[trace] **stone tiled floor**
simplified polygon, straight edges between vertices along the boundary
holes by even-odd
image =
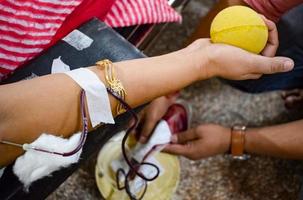
[[[297,195],[300,187],[298,174],[302,171],[301,162],[289,161],[265,157],[253,156],[249,161],[241,162],[232,161],[223,156],[217,156],[212,158],[206,159],[199,161],[190,161],[181,157],[182,174],[181,172],[181,181],[174,199],[195,200],[270,200],[274,199],[285,200],[297,199]],[[193,121],[193,125],[209,122],[225,125],[231,125],[237,123],[246,123],[252,126],[257,126],[274,124],[296,119],[300,117],[298,114],[287,111],[284,107],[280,95],[280,91],[256,95],[246,94],[223,84],[218,79],[213,79],[195,84],[185,89],[182,93],[182,98],[187,100],[194,106]],[[160,39],[150,51],[145,53],[149,55],[157,55],[172,51],[181,48],[185,40],[192,32],[198,21],[205,13],[214,2],[211,0],[192,0],[185,11],[183,23],[179,24],[170,25],[167,30]],[[95,184],[93,175],[83,168],[79,170],[72,176],[54,193],[47,200],[64,199],[101,199]]]

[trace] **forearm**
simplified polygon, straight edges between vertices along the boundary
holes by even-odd
[[[81,89],[74,81],[64,74],[55,74],[41,77],[12,84],[0,86],[0,138],[17,143],[29,143],[36,139],[40,134],[44,132],[57,135],[68,136],[78,131],[81,127],[79,98]],[[126,101],[133,107],[146,103],[154,98],[182,88],[198,79],[199,69],[195,63],[185,54],[180,55],[180,51],[169,54],[153,58],[147,58],[116,63],[114,64],[117,72],[117,76],[122,82],[127,93]],[[18,149],[7,145],[0,144],[0,166],[7,164],[22,152]],[[102,70],[99,70],[95,67],[90,67],[104,83],[104,75]],[[109,96],[112,109],[113,111],[118,103],[113,97]]]
[[[263,128],[259,128],[249,129],[246,134],[245,139],[245,151],[249,153],[253,153],[257,154],[266,155],[282,158],[291,159],[303,159],[303,144],[302,146],[303,138],[303,120],[298,121],[285,124],[268,127]]]
[[[183,50],[177,52],[158,57],[141,59],[121,63],[117,63],[118,71],[122,73],[119,74],[128,94],[126,99],[129,104],[133,107],[140,105],[140,104],[148,102],[157,97],[174,92],[190,84],[197,80],[207,79],[210,75],[198,66],[206,66],[198,61],[194,61],[195,56],[190,52]],[[206,56],[201,53],[200,57],[206,61]],[[131,67],[126,67],[128,65]]]
[[[289,71],[293,68],[293,61],[287,58],[268,58],[252,54],[238,48],[226,45],[213,44],[207,39],[201,39],[196,41],[184,49],[170,54],[152,58],[147,58],[115,63],[117,78],[121,80],[126,90],[126,101],[132,108],[145,103],[159,96],[173,92],[186,86],[198,80],[202,80],[215,76],[236,80],[254,78],[258,75]],[[0,86],[0,139],[3,139],[19,143],[27,143],[31,142],[44,132],[57,135],[68,136],[78,131],[81,127],[80,120],[80,102],[79,98],[81,89],[71,78],[64,74],[54,74],[29,80],[7,85]],[[0,166],[13,160],[16,156],[20,154],[16,149],[7,145],[0,144]],[[89,68],[94,71],[104,83],[104,72],[96,67]],[[117,102],[111,95],[110,100],[112,110],[115,110]]]

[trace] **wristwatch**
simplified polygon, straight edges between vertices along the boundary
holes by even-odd
[[[233,159],[240,160],[246,160],[250,158],[250,155],[244,153],[245,142],[246,126],[236,125],[231,128],[231,146],[230,150],[231,156]]]

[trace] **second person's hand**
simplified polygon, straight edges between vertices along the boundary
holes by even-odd
[[[177,155],[183,156],[192,160],[196,160],[225,153],[229,150],[230,146],[230,141],[231,133],[230,129],[225,127],[213,124],[207,124],[203,125],[200,125],[187,131],[179,133],[173,136],[172,141],[173,144],[169,144],[164,150],[165,152]]]

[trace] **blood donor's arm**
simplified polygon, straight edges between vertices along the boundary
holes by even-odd
[[[218,44],[211,44],[208,39],[202,39],[195,42],[191,45],[181,50],[168,54],[151,58],[146,58],[114,63],[118,77],[123,84],[127,93],[126,101],[132,108],[150,101],[155,98],[178,90],[196,81],[206,79],[215,76],[238,80],[257,78],[264,74],[268,74],[287,71],[293,69],[293,61],[287,58],[276,57],[270,58],[252,54],[238,48],[226,45]],[[64,74],[54,74],[33,79],[0,86],[0,139],[22,144],[33,142],[42,132],[67,137],[81,129],[80,110],[80,102],[79,98],[81,89],[71,78]],[[18,156],[23,153],[21,149],[8,145],[0,144],[0,167],[10,163]],[[100,79],[104,82],[104,72],[94,67],[89,68],[98,75]],[[112,111],[114,111],[117,104],[116,100],[109,95]]]

